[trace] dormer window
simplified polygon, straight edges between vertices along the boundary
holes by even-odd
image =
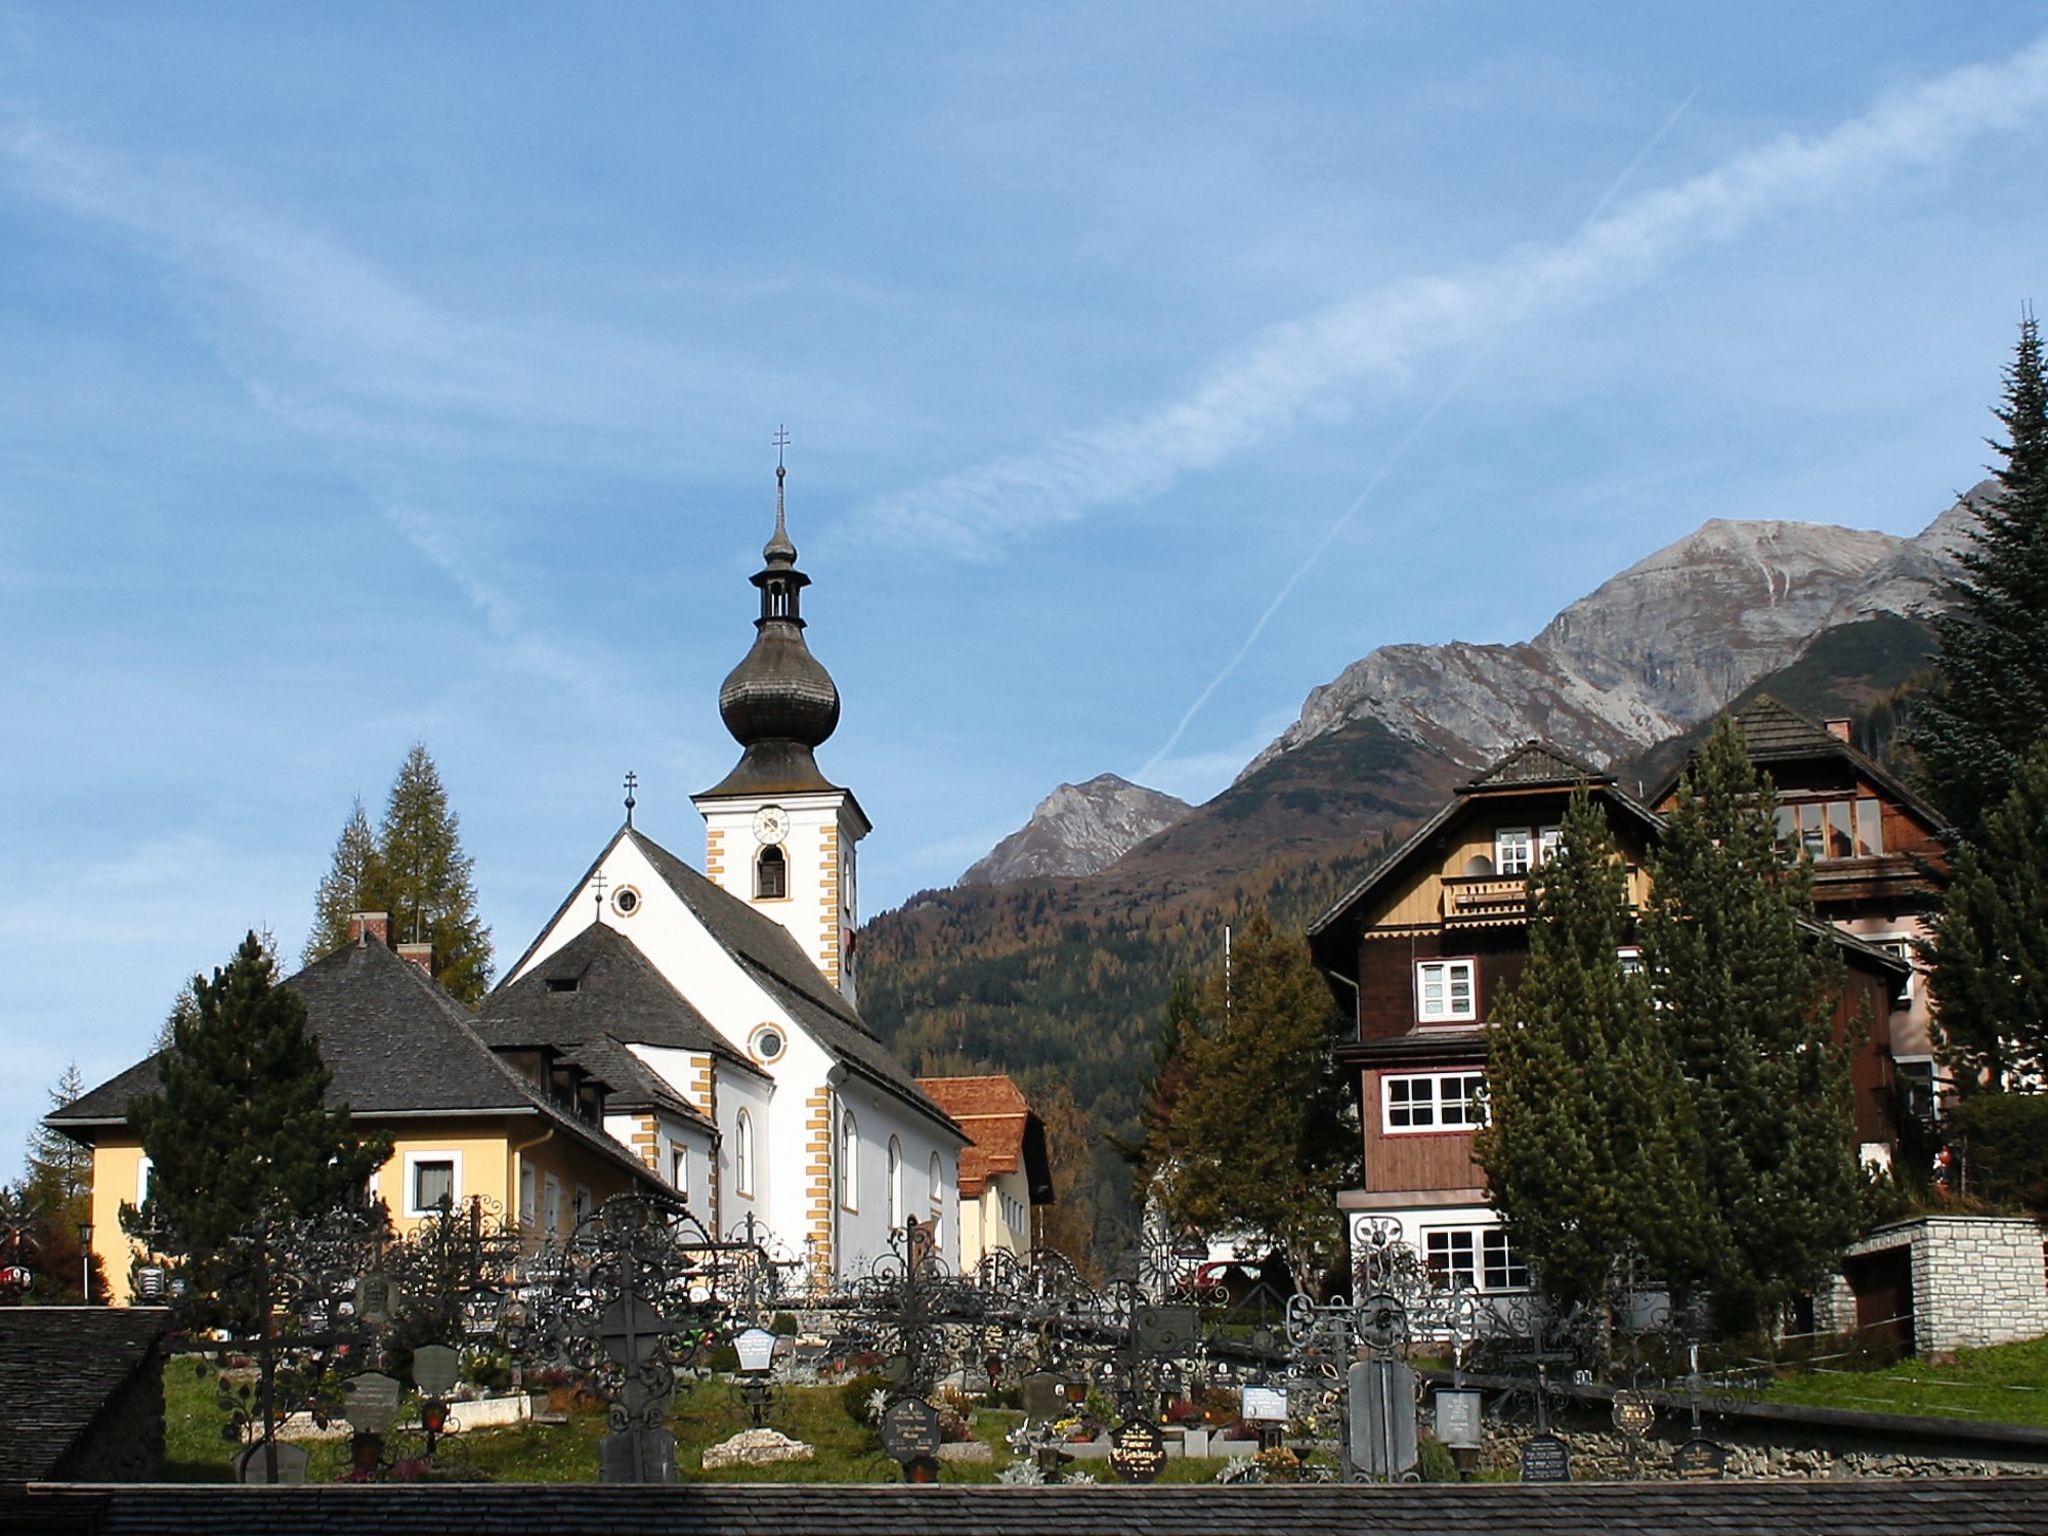
[[[552,993],[569,993],[579,990],[579,977],[548,977],[546,981],[547,990]]]
[[[755,899],[760,900],[773,900],[786,899],[788,892],[788,872],[786,855],[780,846],[771,845],[761,849],[755,861]]]

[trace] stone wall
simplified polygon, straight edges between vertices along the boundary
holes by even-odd
[[[1903,1247],[1910,1249],[1916,1351],[1924,1356],[2048,1335],[2048,1233],[2032,1218],[1926,1216],[1884,1226],[1846,1249],[1844,1257],[1858,1257]],[[1855,1303],[1846,1281],[1836,1275],[1816,1296],[1816,1325],[1822,1332],[1854,1329]]]
[[[1728,1449],[1726,1475],[1731,1478],[1768,1479],[1815,1479],[1861,1477],[1935,1478],[1939,1477],[2048,1476],[2048,1467],[2037,1463],[1971,1459],[1836,1447],[1790,1437],[1768,1440],[1740,1438],[1709,1425],[1702,1433]],[[1611,1431],[1575,1431],[1568,1428],[1560,1430],[1570,1449],[1573,1477],[1580,1480],[1674,1480],[1670,1462],[1679,1440],[1655,1435],[1640,1443],[1633,1457],[1625,1437]],[[1488,1424],[1481,1459],[1486,1469],[1518,1473],[1522,1449],[1535,1430],[1527,1426]]]

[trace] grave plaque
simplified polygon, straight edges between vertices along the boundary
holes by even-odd
[[[1616,1427],[1633,1438],[1640,1438],[1648,1434],[1655,1422],[1655,1405],[1646,1393],[1630,1390],[1614,1392],[1611,1409],[1611,1418]]]
[[[1571,1478],[1569,1448],[1563,1439],[1553,1434],[1536,1434],[1525,1446],[1521,1458],[1520,1481],[1527,1483],[1569,1482]]]
[[[353,1311],[358,1321],[371,1325],[382,1325],[390,1320],[390,1280],[382,1274],[369,1274],[358,1278],[353,1293]]]
[[[1054,1373],[1041,1371],[1026,1375],[1021,1382],[1023,1405],[1029,1418],[1042,1421],[1059,1418],[1066,1412],[1068,1405],[1065,1382]]]
[[[346,1379],[343,1384],[344,1415],[353,1430],[362,1434],[382,1434],[398,1420],[402,1389],[401,1382],[380,1372],[368,1372]]]
[[[1397,1479],[1417,1466],[1418,1459],[1414,1370],[1401,1362],[1384,1359],[1355,1363],[1347,1371],[1349,1454],[1353,1466],[1376,1478]]]
[[[1156,1427],[1141,1420],[1130,1420],[1114,1429],[1109,1460],[1112,1468],[1123,1481],[1133,1483],[1151,1483],[1161,1474],[1167,1458],[1164,1439]]]
[[[250,1446],[235,1458],[237,1481],[246,1484],[302,1484],[307,1483],[310,1453],[295,1443],[272,1440]]]
[[[936,1461],[942,1441],[939,1414],[930,1403],[919,1397],[904,1397],[891,1404],[882,1418],[881,1437],[885,1451],[892,1459],[907,1467],[916,1462]]]
[[[1728,1454],[1727,1449],[1715,1442],[1696,1437],[1687,1441],[1673,1452],[1672,1469],[1680,1479],[1695,1480],[1717,1479],[1724,1476]]]
[[[413,1379],[423,1397],[441,1398],[453,1389],[459,1376],[460,1361],[456,1350],[446,1345],[433,1344],[419,1347],[413,1352],[412,1367]]]
[[[1246,1386],[1241,1392],[1241,1416],[1248,1422],[1286,1422],[1289,1416],[1288,1405],[1288,1394],[1285,1388]]]
[[[1482,1444],[1481,1409],[1482,1394],[1476,1388],[1437,1388],[1434,1397],[1436,1436],[1446,1446],[1452,1449],[1477,1450]]]
[[[1184,1305],[1137,1306],[1132,1313],[1132,1323],[1138,1349],[1147,1354],[1171,1355],[1183,1352],[1199,1340],[1200,1322],[1198,1308]]]

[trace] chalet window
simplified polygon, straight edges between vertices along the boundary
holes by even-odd
[[[1381,1077],[1383,1130],[1389,1134],[1470,1130],[1487,1123],[1483,1073],[1474,1072],[1453,1073],[1393,1074]]]
[[[1623,946],[1616,951],[1620,969],[1624,975],[1645,975],[1646,967],[1643,952],[1640,946]]]
[[[1471,1021],[1476,1019],[1475,962],[1469,959],[1418,961],[1416,968],[1417,1020],[1423,1023]]]
[[[1533,849],[1531,828],[1500,828],[1495,835],[1495,865],[1498,874],[1504,877],[1522,876],[1527,874],[1532,864]]]
[[[1799,800],[1780,804],[1777,810],[1777,830],[1780,841],[1790,853],[1801,854],[1816,861],[1878,857],[1884,853],[1881,803],[1876,798],[1866,797]]]
[[[1546,863],[1556,855],[1561,844],[1561,826],[1547,826],[1540,829],[1538,846],[1537,861],[1539,865]]]
[[[755,899],[785,899],[788,893],[787,860],[781,847],[772,845],[761,849],[757,857],[755,871]]]
[[[408,1153],[406,1159],[407,1215],[426,1216],[453,1207],[460,1198],[458,1183],[458,1159],[454,1153]]]
[[[1909,937],[1896,937],[1876,938],[1870,941],[1878,948],[1912,964],[1916,958],[1913,942]],[[1910,1008],[1913,1003],[1915,973],[1910,972],[1898,982],[1892,1000],[1892,1008],[1897,1009]]]
[[[1505,1229],[1497,1225],[1430,1229],[1424,1233],[1426,1271],[1432,1283],[1445,1289],[1462,1286],[1485,1291],[1527,1290],[1531,1282],[1527,1265],[1511,1250]]]

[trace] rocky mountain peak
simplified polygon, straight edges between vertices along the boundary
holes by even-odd
[[[1104,868],[1133,847],[1180,821],[1192,808],[1179,798],[1132,783],[1114,773],[1104,773],[1080,784],[1063,783],[1040,803],[1025,826],[1006,837],[961,876],[958,884],[997,884],[1030,877],[1090,875]]]

